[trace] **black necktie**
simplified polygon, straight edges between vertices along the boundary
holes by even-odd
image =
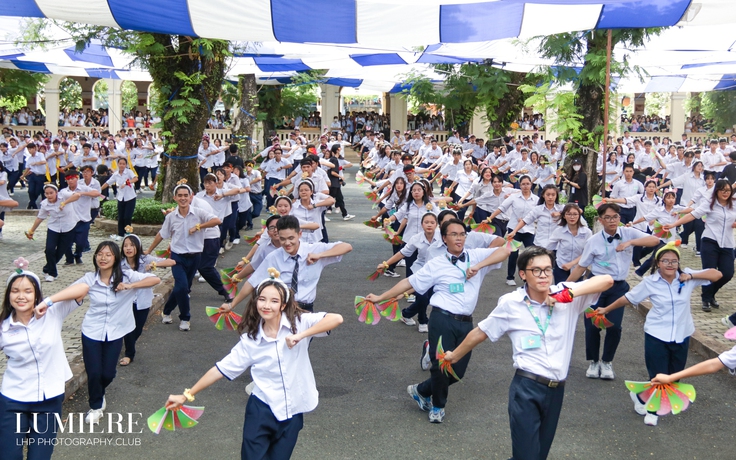
[[[464,251],[460,256],[451,256],[451,261],[454,266],[456,264],[458,260],[462,262],[465,262],[466,258]]]
[[[291,284],[291,288],[295,294],[297,293],[298,289],[298,283],[299,261],[299,256],[298,254],[295,256],[291,256],[290,259],[294,260],[295,264],[292,275]]]
[[[621,238],[621,237],[617,232],[616,234],[607,238],[608,242],[611,243],[615,240],[617,239],[620,240]]]

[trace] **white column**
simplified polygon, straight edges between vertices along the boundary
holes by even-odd
[[[123,80],[115,79],[107,79],[108,89],[108,129],[113,135],[119,131],[122,127],[122,93],[121,89]]]
[[[339,114],[340,87],[332,85],[320,84],[322,102],[321,109],[321,123],[322,125],[321,130],[329,129],[333,121],[333,118],[338,116]]]
[[[408,109],[406,100],[398,94],[390,94],[389,98],[390,116],[390,124],[391,130],[398,130],[403,134],[407,129],[407,115]]]
[[[476,109],[472,119],[469,135],[472,134],[479,138],[487,139],[487,134],[490,128],[488,121],[484,118],[484,114],[485,115],[481,109]]]
[[[684,103],[685,101],[686,93],[677,92],[679,93],[671,93],[670,122],[670,138],[673,142],[681,140],[681,134],[684,133],[685,123],[686,120]]]
[[[46,118],[46,129],[53,133],[57,133],[60,110],[60,98],[59,85],[61,80],[66,77],[62,75],[52,75],[46,84],[44,90],[44,96],[45,98],[44,107]]]

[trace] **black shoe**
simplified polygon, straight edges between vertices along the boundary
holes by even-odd
[[[245,231],[249,231],[253,229],[253,226],[251,225],[247,225],[249,226],[245,227]]]
[[[67,261],[62,265],[67,266],[74,265],[75,262],[73,261]]]
[[[720,305],[719,304],[716,300],[715,298],[710,301],[710,306],[715,309],[719,309]]]
[[[76,259],[76,264],[81,265],[84,263],[82,259],[80,258],[78,259]]]
[[[709,302],[705,301],[703,301],[702,304],[702,311],[707,312],[711,312],[711,306]]]

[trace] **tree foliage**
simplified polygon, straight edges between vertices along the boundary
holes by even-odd
[[[318,83],[322,78],[322,72],[317,70],[298,74],[293,77],[291,83],[284,85],[261,85],[258,89],[258,120],[263,122],[265,138],[275,129],[276,124],[286,117],[308,116],[311,109],[318,101],[317,91]]]
[[[736,90],[730,90],[726,91],[713,91],[702,94],[702,101],[701,112],[706,119],[711,119],[713,128],[716,132],[723,133],[728,129],[732,129],[736,123]]]
[[[33,98],[48,80],[47,76],[43,74],[24,71],[13,69],[0,69],[0,97],[7,98],[13,98],[17,96],[21,96],[27,99]]]
[[[125,113],[135,109],[138,103],[138,92],[136,85],[130,81],[124,81],[121,86],[122,109]],[[99,108],[108,108],[108,91],[109,87],[106,80],[102,79],[97,82],[94,87],[94,97],[97,102]]]
[[[67,110],[79,109],[83,107],[82,102],[82,89],[80,84],[72,78],[63,78],[59,84],[59,101],[60,109]]]

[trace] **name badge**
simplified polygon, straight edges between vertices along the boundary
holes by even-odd
[[[464,283],[451,283],[449,286],[449,291],[454,294],[459,293],[463,293],[464,291]]]
[[[541,336],[537,335],[532,335],[522,338],[522,349],[535,349],[541,347]]]

